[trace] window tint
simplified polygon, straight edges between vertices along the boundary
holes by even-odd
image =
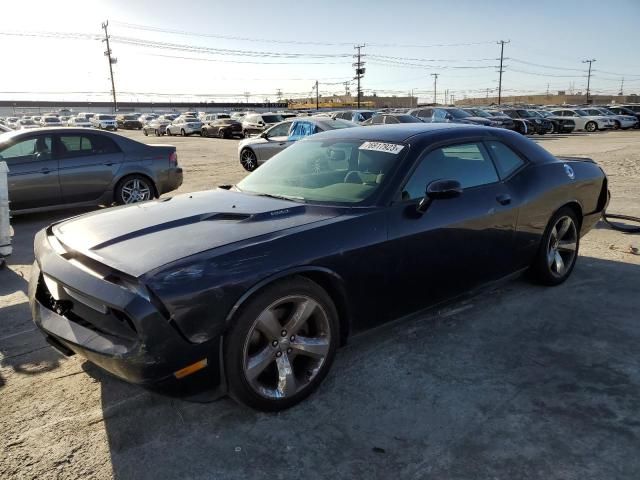
[[[69,136],[60,136],[61,148],[61,154],[63,158],[87,155],[91,154],[93,150],[93,146],[90,140],[87,136],[69,135]]]
[[[115,141],[107,137],[102,135],[95,134],[89,136],[91,142],[93,146],[93,154],[99,155],[104,154],[121,153],[121,150],[118,146]]]
[[[496,162],[496,165],[501,178],[505,178],[520,167],[524,162],[521,157],[516,154],[511,148],[500,142],[495,141],[491,141],[486,143]]]
[[[24,160],[49,160],[52,156],[52,136],[38,136],[20,141],[0,151],[0,160],[5,160],[17,158]]]
[[[400,123],[398,119],[396,117],[392,116],[386,116],[384,117],[386,125],[387,124],[393,124]]]
[[[384,123],[385,119],[385,117],[381,115],[378,115],[373,117],[371,123],[374,124],[380,124]]]
[[[447,117],[447,111],[440,109],[435,109],[433,117],[435,121],[444,121]]]
[[[440,148],[431,152],[424,157],[407,183],[402,193],[402,199],[415,199],[424,197],[426,186],[433,181],[440,179],[451,179],[459,181],[463,188],[467,188],[498,182],[498,177],[492,162],[482,145],[477,143],[469,143]]]
[[[433,110],[431,109],[422,109],[418,114],[418,116],[422,117],[431,118],[433,114]]]

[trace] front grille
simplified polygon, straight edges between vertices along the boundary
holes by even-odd
[[[54,298],[46,283],[43,275],[41,273],[36,290],[36,298],[41,305],[72,322],[98,333],[129,340],[137,340],[137,330],[132,320],[124,312],[101,304],[100,300],[93,300],[85,302],[81,300],[85,295],[60,284],[58,299]],[[105,310],[97,311],[96,305],[102,306]]]

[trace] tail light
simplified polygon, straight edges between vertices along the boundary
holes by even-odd
[[[177,167],[178,165],[178,158],[177,153],[178,152],[174,151],[170,153],[169,159],[169,163],[170,167]]]

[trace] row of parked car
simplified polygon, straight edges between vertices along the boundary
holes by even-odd
[[[243,168],[251,172],[277,153],[283,150],[302,137],[337,128],[346,128],[358,126],[412,123],[460,123],[509,129],[524,134],[570,133],[576,130],[591,132],[599,130],[639,128],[640,116],[640,105],[603,107],[598,106],[533,108],[517,107],[492,108],[437,106],[421,107],[413,109],[389,109],[378,112],[363,110],[349,110],[334,112],[323,112],[310,117],[299,117],[286,119],[270,127],[266,127],[257,137],[244,139],[238,146],[238,158]]]

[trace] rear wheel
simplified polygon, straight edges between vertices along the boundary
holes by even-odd
[[[531,273],[536,280],[546,285],[557,285],[565,281],[571,273],[575,265],[579,248],[579,224],[575,213],[570,207],[562,207],[551,219],[544,233],[539,250],[531,267]]]
[[[243,307],[229,333],[225,338],[224,361],[231,396],[238,401],[253,408],[264,411],[276,411],[288,408],[300,402],[317,388],[328,372],[334,359],[339,337],[339,328],[337,311],[330,297],[319,285],[303,277],[296,277],[268,286],[260,292]]]
[[[131,175],[122,179],[118,184],[115,191],[115,201],[120,205],[130,204],[152,199],[155,193],[155,189],[153,184],[148,178],[141,175]]]
[[[157,129],[155,129],[154,132],[155,136],[159,137],[161,136],[161,132]]]
[[[619,130],[617,129],[621,129],[621,124],[618,120],[614,120],[614,129]]]
[[[143,129],[143,132],[145,136],[148,136],[148,133],[146,129]]]
[[[227,138],[227,137],[226,133],[224,129],[219,129],[218,133],[218,137],[221,139],[223,139]]]
[[[257,158],[254,152],[250,148],[246,148],[241,151],[240,158],[241,165],[248,171],[254,171],[258,165]]]
[[[186,136],[186,131],[183,129],[181,129],[180,134],[181,132],[181,136],[184,136],[182,137]]]
[[[588,132],[593,132],[597,131],[598,128],[596,123],[592,121],[589,121],[585,126],[585,130]]]
[[[168,136],[172,136],[172,134],[170,130],[170,129],[167,128],[166,131],[166,135]]]

